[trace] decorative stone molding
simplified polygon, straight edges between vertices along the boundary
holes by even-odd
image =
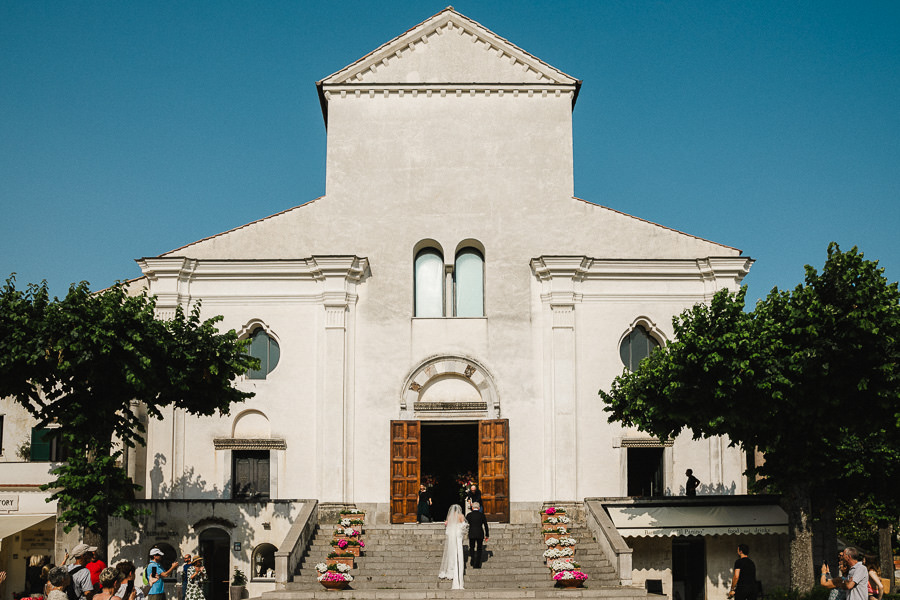
[[[639,326],[643,327],[662,347],[668,343],[668,339],[664,332],[657,326],[655,322],[645,316],[638,316],[621,335],[617,343],[617,347],[621,347],[624,340],[635,329]]]
[[[286,441],[283,439],[272,438],[266,439],[250,439],[228,438],[214,438],[214,450],[286,450]]]
[[[471,358],[461,356],[445,355],[431,358],[422,363],[410,373],[404,382],[400,396],[401,416],[411,417],[417,412],[426,412],[430,413],[441,412],[456,415],[478,411],[484,416],[490,418],[500,418],[499,397],[493,377],[483,365]],[[454,376],[469,382],[477,390],[483,401],[479,402],[419,402],[420,392],[429,384],[441,378]]]
[[[662,440],[655,438],[622,438],[618,446],[614,445],[614,447],[631,448],[671,448],[675,441],[670,439]]]
[[[364,282],[371,274],[367,258],[350,255],[329,256],[313,256],[305,259],[267,260],[251,260],[193,259],[175,256],[143,258],[137,261],[149,283],[149,293],[157,297],[157,312],[160,316],[173,314],[176,306],[187,307],[200,297],[206,307],[221,304],[272,303],[319,303],[327,305],[345,306],[356,301],[356,286]],[[255,284],[263,281],[278,284],[262,287]],[[206,285],[213,282],[217,284],[228,282],[235,285]]]

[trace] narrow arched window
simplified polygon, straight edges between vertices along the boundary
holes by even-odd
[[[415,317],[444,317],[443,275],[444,271],[443,257],[436,249],[427,248],[416,254],[414,271],[415,305]]]
[[[624,365],[631,371],[636,370],[641,361],[648,356],[654,350],[660,347],[659,343],[642,325],[637,325],[622,341],[620,348],[620,356]]]
[[[455,294],[454,305],[455,317],[484,317],[484,260],[482,254],[474,248],[466,248],[457,253],[454,271]]]
[[[248,371],[248,379],[266,379],[267,375],[277,366],[280,356],[280,348],[278,342],[266,333],[263,329],[259,328],[254,331],[250,337],[251,342],[249,349],[250,356],[260,359],[260,368]]]

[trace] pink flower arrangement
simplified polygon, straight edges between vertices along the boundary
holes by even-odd
[[[352,581],[353,577],[348,574],[341,573],[333,571],[328,571],[318,577],[318,581],[332,581],[337,582]]]
[[[580,571],[574,570],[569,571],[562,571],[554,575],[553,579],[557,581],[565,579],[573,579],[581,581],[587,580],[588,576],[584,573]]]
[[[546,509],[545,514],[550,515],[552,515],[556,513],[556,509],[554,507],[550,507]]]
[[[359,545],[362,549],[363,548],[365,547],[365,543],[361,540],[359,541]]]
[[[342,540],[339,540],[337,546],[341,549],[345,549],[348,545],[348,541],[344,539],[340,539]]]

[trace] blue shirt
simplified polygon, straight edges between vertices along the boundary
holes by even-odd
[[[153,583],[148,593],[151,594],[163,594],[165,591],[165,584],[162,576],[163,570],[160,564],[155,561],[151,561],[147,568],[148,579],[152,579],[154,577],[160,577],[157,581]]]

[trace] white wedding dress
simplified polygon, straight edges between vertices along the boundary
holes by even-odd
[[[455,504],[450,507],[447,515],[445,544],[439,574],[439,579],[447,579],[452,581],[451,589],[464,589],[463,577],[465,561],[463,550],[463,538],[467,537],[468,525],[459,506]]]

